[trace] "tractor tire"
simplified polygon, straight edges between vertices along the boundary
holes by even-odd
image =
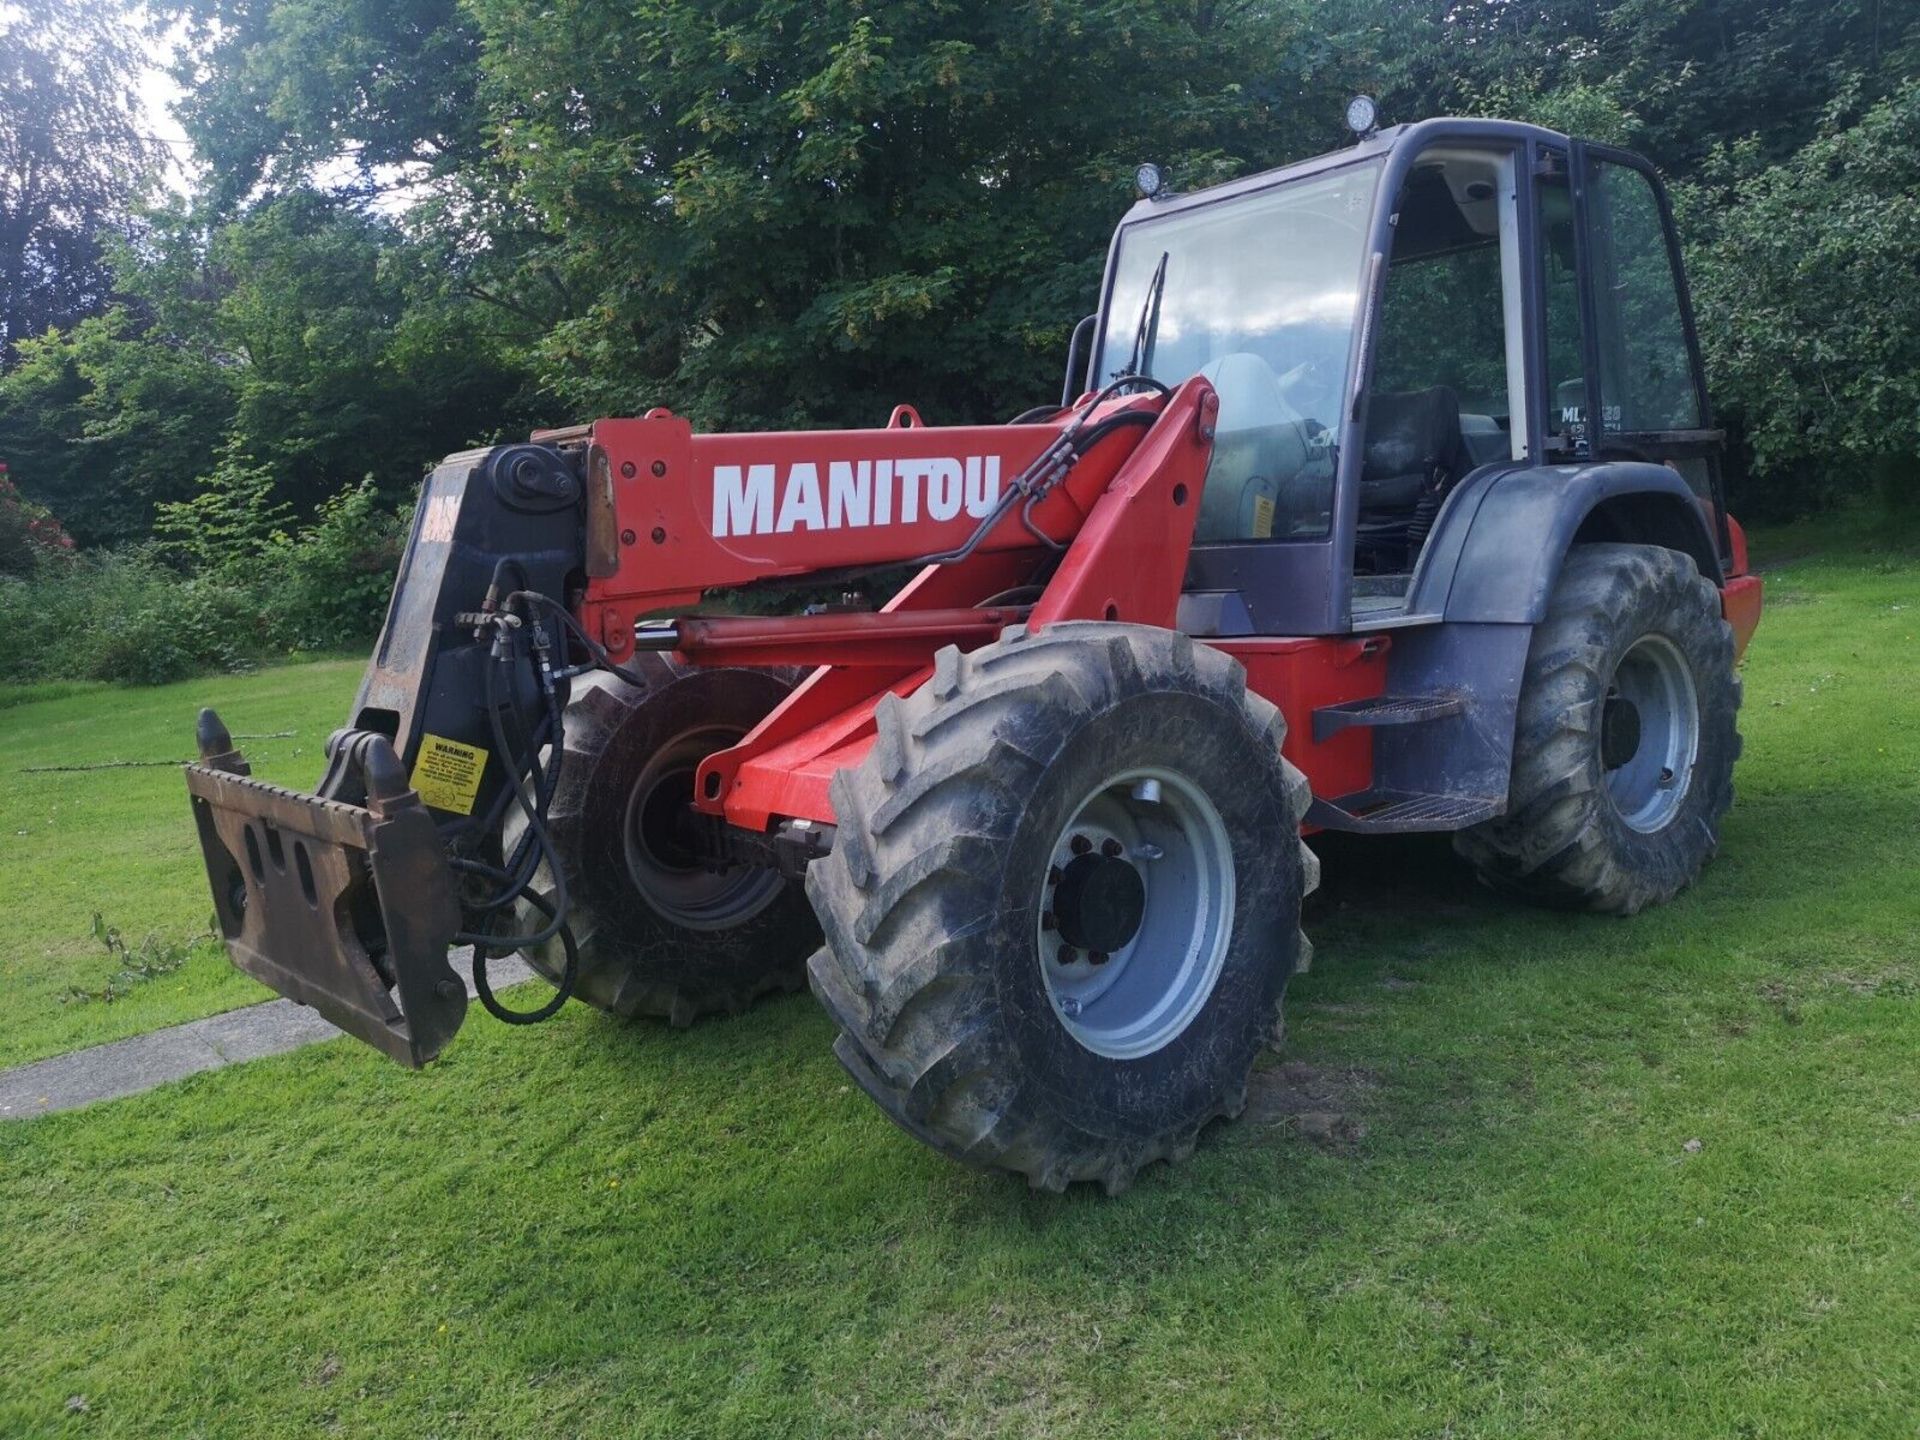
[[[683,1027],[712,1012],[738,1013],[767,993],[796,991],[803,985],[805,956],[818,944],[818,927],[799,885],[770,870],[741,868],[717,875],[699,867],[684,825],[698,761],[739,739],[781,701],[793,685],[789,675],[764,670],[687,668],[645,651],[627,664],[652,682],[645,691],[602,671],[576,681],[564,717],[565,753],[547,824],[554,848],[564,866],[570,901],[569,921],[579,952],[575,995],[595,1007],[624,1016],[657,1016]],[[527,956],[535,969],[557,984],[565,961],[557,938]],[[524,934],[540,928],[546,917],[523,901],[517,924]],[[515,806],[503,842],[510,854],[525,820]],[[551,895],[551,873],[543,867],[534,889]]]
[[[1719,593],[1684,553],[1648,545],[1589,544],[1570,550],[1543,621],[1534,630],[1520,696],[1507,813],[1455,836],[1455,848],[1493,889],[1554,907],[1629,914],[1670,899],[1694,880],[1718,848],[1718,825],[1733,800],[1733,768],[1742,748],[1736,718],[1741,696],[1731,628],[1722,617]]]
[[[1240,663],[1179,633],[1115,623],[1069,622],[1031,633],[1018,626],[973,654],[941,650],[931,677],[914,694],[882,700],[870,755],[834,778],[835,847],[808,869],[807,886],[827,939],[808,967],[814,991],[841,1029],[834,1052],[869,1096],[906,1132],[961,1162],[1019,1173],[1044,1190],[1090,1179],[1116,1194],[1153,1160],[1185,1158],[1206,1123],[1242,1111],[1252,1062],[1278,1032],[1285,987],[1305,952],[1298,912],[1319,872],[1298,831],[1308,799],[1306,780],[1280,756],[1285,722],[1272,704],[1248,691]]]

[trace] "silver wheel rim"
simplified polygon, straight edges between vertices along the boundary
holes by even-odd
[[[1678,811],[1689,790],[1698,753],[1700,724],[1698,696],[1690,667],[1671,639],[1650,633],[1637,640],[1620,659],[1603,703],[1602,757],[1607,795],[1624,822],[1638,832],[1651,833],[1666,826]],[[1633,731],[1631,746],[1618,735],[1629,723]]]
[[[1144,767],[1113,776],[1086,794],[1054,842],[1041,884],[1036,942],[1047,997],[1063,1028],[1084,1048],[1106,1058],[1135,1059],[1163,1049],[1186,1029],[1213,993],[1228,951],[1235,905],[1233,851],[1225,826],[1212,802],[1193,783],[1170,771]],[[1082,880],[1089,870],[1103,878],[1104,891],[1132,895],[1132,883],[1114,866],[1127,866],[1138,876],[1139,915],[1130,937],[1110,950],[1096,951],[1086,940],[1115,932],[1110,907],[1099,912],[1098,923],[1080,917],[1088,887]]]
[[[665,919],[688,929],[717,930],[735,927],[765,909],[779,894],[785,881],[776,871],[741,866],[719,873],[702,867],[684,826],[684,809],[692,801],[695,770],[702,759],[738,741],[738,734],[722,730],[698,729],[681,733],[655,751],[628,793],[622,827],[623,849],[629,878],[642,899]]]

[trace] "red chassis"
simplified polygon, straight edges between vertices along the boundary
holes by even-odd
[[[880,611],[792,617],[694,617],[674,621],[676,656],[690,665],[816,666],[815,672],[739,744],[706,758],[696,774],[695,806],[756,834],[785,818],[833,823],[828,787],[836,771],[859,764],[875,738],[874,709],[888,693],[910,693],[932,674],[934,653],[948,645],[977,649],[1009,625],[1099,619],[1172,627],[1188,560],[1219,402],[1210,384],[1195,376],[1168,396],[1138,395],[1105,403],[1091,420],[1132,410],[1143,417],[1100,438],[1031,512],[1032,525],[1063,552],[1037,597],[1027,585],[1047,552],[1014,509],[962,561],[928,565]],[[964,545],[1003,488],[1067,430],[1068,411],[1037,424],[928,428],[905,406],[880,430],[695,435],[686,421],[665,411],[593,424],[589,451],[588,586],[579,617],[617,661],[633,652],[637,620],[697,605],[705,591],[775,577],[827,576],[905,563]],[[1372,782],[1371,734],[1356,728],[1313,742],[1312,710],[1384,693],[1388,636],[1250,637],[1209,641],[1246,663],[1250,686],[1280,707],[1290,724],[1286,754],[1321,796],[1364,792]]]

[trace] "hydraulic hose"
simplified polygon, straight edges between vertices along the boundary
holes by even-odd
[[[549,1001],[534,1011],[515,1011],[507,1008],[496,997],[487,979],[488,944],[475,942],[472,953],[472,973],[476,994],[487,1011],[502,1022],[514,1025],[534,1024],[550,1018],[571,998],[578,977],[579,955],[576,941],[561,912],[545,897],[529,889],[523,896],[537,908],[550,916],[557,925],[565,956],[563,972]]]

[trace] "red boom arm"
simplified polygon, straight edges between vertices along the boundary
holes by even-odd
[[[645,418],[596,422],[589,451],[589,585],[580,616],[617,661],[631,652],[638,617],[693,604],[709,589],[904,563],[963,546],[1009,484],[1064,431],[1067,418],[1036,425],[934,428],[903,424],[880,430],[695,436],[686,421],[658,410]],[[683,619],[676,623],[680,658],[691,664],[776,664],[821,666],[743,742],[706,760],[696,780],[696,804],[756,832],[782,817],[833,821],[826,788],[835,770],[859,762],[873,739],[872,707],[889,691],[909,691],[930,671],[933,653],[949,643],[974,649],[1020,618],[1019,608],[980,603],[1031,581],[1050,553],[1021,522],[1016,504],[963,561],[928,567],[877,614]],[[1103,406],[1093,423],[1123,409],[1158,413],[1151,426],[1128,425],[1099,438],[1033,512],[1034,525],[1065,550],[1030,611],[1029,623],[1106,618],[1170,627],[1184,574],[1219,402],[1208,382],[1195,377],[1168,397],[1135,396]]]

